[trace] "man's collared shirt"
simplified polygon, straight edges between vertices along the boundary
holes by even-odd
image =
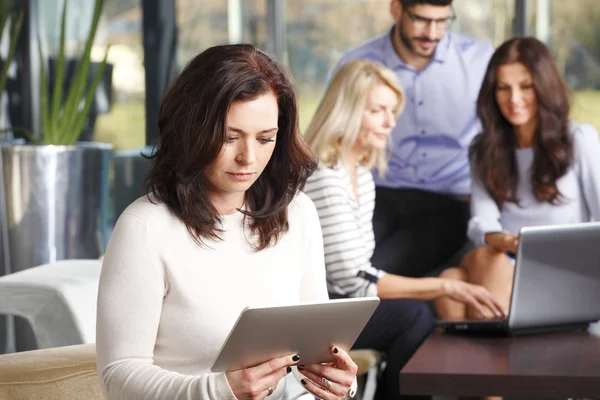
[[[454,195],[465,195],[470,193],[470,171],[468,159],[468,147],[475,135],[481,132],[481,125],[476,114],[476,103],[483,77],[494,49],[490,43],[454,33],[447,32],[437,47],[432,61],[422,70],[418,71],[401,60],[394,49],[391,36],[393,30],[349,51],[342,57],[335,70],[344,64],[357,59],[368,59],[382,64],[395,72],[405,93],[405,107],[391,135],[392,150],[384,180],[374,173],[376,185],[391,188],[412,188]]]

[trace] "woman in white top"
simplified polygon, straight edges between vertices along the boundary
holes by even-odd
[[[472,214],[467,234],[479,246],[464,257],[461,267],[445,271],[443,276],[464,280],[482,285],[497,297],[504,309],[508,311],[514,270],[514,258],[518,243],[518,233],[521,227],[528,226],[577,223],[600,219],[600,142],[596,131],[591,125],[579,125],[569,121],[569,100],[567,90],[551,54],[544,44],[535,38],[524,37],[511,39],[498,48],[492,57],[481,88],[477,106],[484,132],[474,139],[470,153],[472,169]],[[471,308],[443,298],[436,304],[440,315],[447,318],[480,318]]]
[[[211,374],[210,368],[241,310],[248,305],[278,305],[327,299],[322,239],[317,213],[311,201],[298,191],[315,167],[315,161],[298,132],[295,92],[283,67],[271,57],[249,45],[214,46],[194,58],[176,79],[164,96],[158,119],[158,140],[147,179],[147,196],[137,200],[124,211],[117,222],[105,255],[99,288],[97,324],[97,363],[101,385],[108,400],[165,399],[174,400],[283,398],[286,377],[293,365],[302,364],[302,355],[289,354],[247,369]],[[344,350],[331,347],[335,363],[304,366],[302,384],[314,395],[323,399],[346,399],[354,382],[356,366]]]
[[[332,79],[305,135],[307,141],[319,159],[319,167],[306,183],[305,192],[315,203],[322,226],[328,289],[331,298],[346,297],[379,296],[383,300],[356,342],[355,348],[374,348],[387,353],[387,368],[378,387],[378,398],[394,399],[399,397],[399,371],[433,328],[434,320],[427,305],[420,301],[407,299],[431,300],[445,295],[481,309],[489,309],[500,315],[500,310],[484,288],[454,280],[435,278],[409,278],[386,273],[372,263],[375,244],[372,222],[375,199],[375,187],[370,168],[375,167],[380,174],[386,170],[385,150],[389,135],[403,106],[404,97],[393,72],[381,65],[367,60],[358,60],[341,67]]]

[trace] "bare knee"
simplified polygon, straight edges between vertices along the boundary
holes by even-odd
[[[435,299],[435,307],[439,319],[446,320],[462,320],[466,318],[466,308],[465,304],[458,302],[447,296],[442,296]],[[457,267],[449,268],[445,270],[440,274],[440,278],[445,279],[464,281],[467,282],[467,273],[463,268]]]
[[[465,281],[467,281],[467,274],[465,270],[465,269],[458,267],[453,267],[445,270],[440,274],[440,278],[456,280]]]
[[[470,272],[474,272],[483,268],[487,268],[491,264],[497,262],[501,257],[505,257],[504,253],[498,251],[488,246],[479,246],[466,254],[461,263],[461,266],[466,270],[467,274]]]

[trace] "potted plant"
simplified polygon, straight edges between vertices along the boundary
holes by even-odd
[[[2,143],[2,158],[10,263],[11,272],[62,259],[79,258],[97,258],[103,253],[105,244],[104,236],[108,195],[109,191],[108,174],[112,145],[108,144],[78,141],[94,99],[95,93],[106,66],[106,55],[90,79],[91,52],[105,0],[95,0],[90,29],[75,72],[69,82],[65,82],[65,66],[69,61],[65,55],[68,0],[64,0],[62,9],[59,46],[52,79],[47,74],[48,68],[40,43],[39,51],[41,63],[41,134],[39,138],[30,137],[30,142],[25,144]]]
[[[0,58],[0,94],[5,92],[7,83],[9,68],[15,54],[17,43],[21,29],[23,20],[23,11],[15,13],[12,0],[0,0],[0,37],[5,32],[8,34],[7,39],[9,43],[9,48],[5,58]],[[0,245],[0,276],[10,272],[8,264],[9,258],[4,246],[7,235],[3,197],[3,188],[0,184]],[[11,340],[12,335],[8,328],[10,325],[6,316],[0,316],[0,355],[12,351]],[[10,131],[5,128],[6,117],[2,109],[0,111],[0,131],[4,140],[4,135]]]
[[[4,93],[6,89],[9,69],[11,63],[14,57],[16,50],[17,44],[23,21],[24,13],[21,11],[15,14],[13,0],[0,0],[0,37],[5,31],[8,25],[8,35],[9,47],[7,55],[5,59],[0,59],[0,93]],[[0,110],[0,122],[1,126],[0,133],[5,134],[13,130],[11,129],[5,129],[5,116],[3,110]]]

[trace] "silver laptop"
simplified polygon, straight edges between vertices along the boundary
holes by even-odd
[[[586,329],[590,323],[600,320],[600,222],[592,222],[566,225],[527,227],[522,228],[519,233],[519,244],[516,257],[515,271],[509,316],[505,319],[478,321],[438,321],[437,325],[450,333],[491,333],[512,335],[538,333],[557,330],[567,330]]]

